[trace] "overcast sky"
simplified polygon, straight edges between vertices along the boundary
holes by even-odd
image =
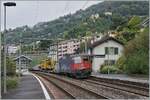
[[[16,7],[7,7],[7,29],[10,28],[14,28],[20,26],[27,25],[32,27],[34,25],[39,22],[43,22],[52,20],[64,15],[71,13],[73,13],[80,9],[84,9],[94,4],[101,2],[102,1],[15,1],[16,3]],[[3,5],[1,5],[1,16],[2,24],[1,24],[3,27]],[[2,3],[4,3],[3,1]]]

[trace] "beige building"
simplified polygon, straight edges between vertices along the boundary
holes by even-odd
[[[54,44],[49,47],[49,57],[51,57],[55,59],[57,59],[57,45],[58,47],[58,57],[60,58],[67,54],[74,54],[76,51],[80,46],[80,41],[77,39],[72,39],[70,40],[62,41],[57,44]]]

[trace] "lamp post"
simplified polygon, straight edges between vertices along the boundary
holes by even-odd
[[[7,74],[6,69],[7,69],[6,66],[6,52],[7,54],[6,48],[7,50],[6,45],[6,7],[16,6],[16,3],[12,2],[8,2],[4,3],[4,46],[3,44],[4,50],[4,93],[6,93],[7,92],[6,81]]]

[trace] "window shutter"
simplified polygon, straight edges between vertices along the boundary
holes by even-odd
[[[105,47],[105,54],[108,54],[108,47]]]
[[[115,48],[115,55],[119,54],[118,53],[118,48]]]

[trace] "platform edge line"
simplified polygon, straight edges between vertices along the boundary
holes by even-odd
[[[51,100],[51,99],[47,91],[47,90],[41,81],[35,74],[31,73],[38,81],[40,84],[45,96],[46,100]]]

